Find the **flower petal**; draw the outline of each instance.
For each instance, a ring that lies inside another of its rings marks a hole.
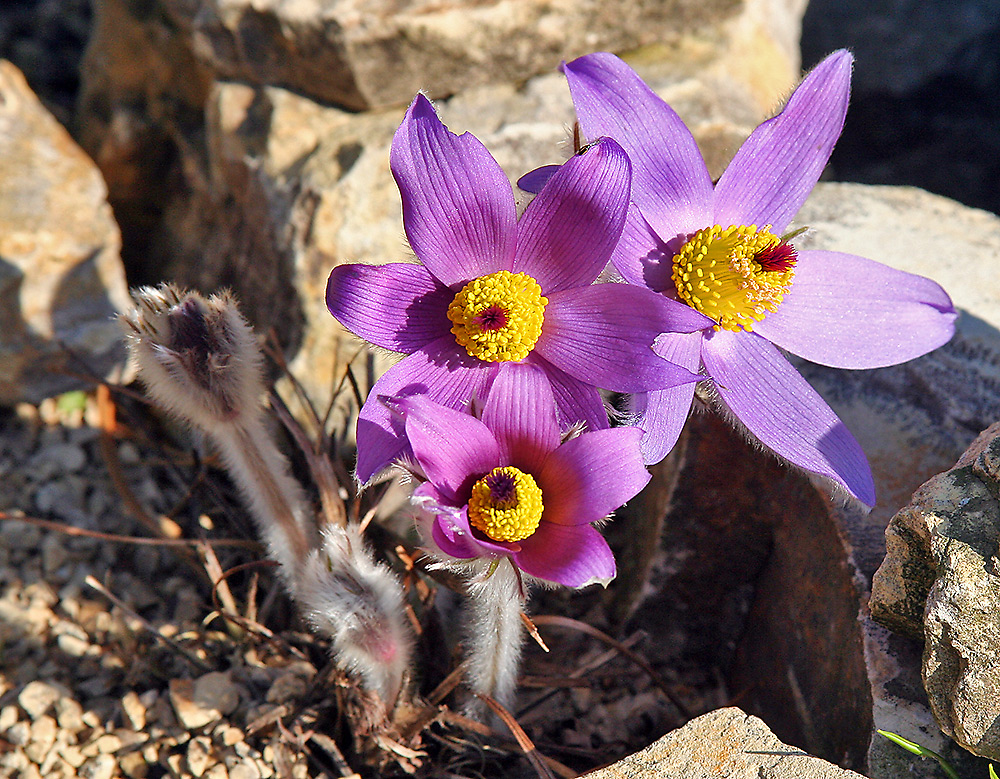
[[[626,281],[659,292],[673,287],[672,276],[672,260],[674,253],[650,226],[634,203],[630,203],[621,238],[612,255],[611,262]]]
[[[538,473],[549,452],[557,448],[560,442],[560,431],[556,416],[556,404],[548,378],[541,368],[530,364],[505,363],[501,367],[490,389],[483,411],[482,420],[496,438],[500,450],[502,464],[511,464],[528,473]]]
[[[875,502],[874,482],[864,452],[844,424],[820,396],[795,370],[771,343],[752,333],[723,331],[714,332],[704,340],[702,355],[705,366],[715,381],[719,395],[731,411],[759,441],[786,460],[804,469],[829,478],[840,484],[866,505],[873,506]]]
[[[518,224],[518,251],[512,270],[526,272],[537,281],[545,295],[592,283],[606,266],[620,237],[629,200],[631,176],[629,161],[623,149],[611,139],[605,139],[569,159],[547,182],[542,190],[527,207]]]
[[[599,392],[593,385],[575,378],[550,364],[536,354],[531,354],[527,360],[542,369],[548,378],[557,405],[557,417],[561,431],[565,431],[577,424],[583,423],[588,430],[601,430],[609,427],[607,410]]]
[[[667,455],[676,443],[688,417],[696,384],[686,384],[675,387],[634,396],[628,410],[638,415],[637,426],[644,431],[641,447],[645,464],[653,464],[659,462]],[[689,334],[677,333],[665,333],[658,337],[654,345],[654,351],[662,357],[693,372],[700,369],[702,332]]]
[[[447,317],[447,309],[455,294],[435,279],[425,267],[407,263],[391,263],[384,265],[347,264],[335,267],[329,277],[326,294],[327,306],[333,316],[355,334],[376,345],[397,352],[409,353],[432,341],[449,333],[451,324]]]
[[[473,483],[503,463],[499,445],[494,435],[484,423],[470,414],[449,408],[420,395],[389,399],[386,404],[403,415],[405,422],[405,433],[415,458],[429,480],[447,501],[460,504],[465,503]]]
[[[543,521],[534,534],[521,542],[522,550],[511,555],[516,565],[531,576],[575,588],[580,588],[593,583],[601,583],[604,587],[617,575],[613,554],[601,534],[589,525],[571,526],[554,525]]]
[[[561,165],[550,164],[532,170],[520,177],[516,183],[519,189],[532,194],[539,194],[547,182],[559,169]]]
[[[659,357],[652,351],[652,344],[660,333],[672,331],[690,332],[711,325],[711,321],[690,307],[638,286],[612,283],[570,290],[551,296],[545,311],[542,333],[534,348],[538,354],[570,375],[604,389],[620,392],[638,392],[664,388],[699,380],[698,376]]]
[[[392,412],[379,397],[405,397],[422,394],[448,407],[463,410],[472,398],[484,398],[496,371],[495,367],[470,356],[456,345],[450,334],[414,352],[389,369],[375,384],[359,414],[356,437],[358,450],[357,477],[362,484],[367,484],[381,471],[408,450],[402,417]]]
[[[840,368],[875,368],[896,364],[919,356],[947,342],[953,334],[957,314],[947,293],[934,281],[856,255],[818,251],[804,251],[799,254],[792,286],[777,310],[755,325],[754,331],[782,348],[813,362]]]
[[[846,50],[839,50],[826,58],[802,81],[780,113],[758,126],[737,152],[716,186],[714,222],[723,226],[747,224],[771,225],[774,233],[780,234],[803,204],[818,180],[842,130],[849,100],[852,57]]]
[[[390,157],[390,166],[402,197],[404,227],[411,247],[432,274],[449,287],[489,273],[510,268],[516,245],[516,212],[512,189],[505,174],[480,141],[468,133],[457,137],[443,125],[425,96],[417,95],[394,136]]]
[[[537,479],[542,492],[544,506],[543,521],[563,525],[580,525],[600,521],[638,493],[651,478],[643,464],[639,444],[643,433],[638,428],[620,427],[581,435],[566,442],[549,455]]]
[[[677,114],[643,82],[635,72],[620,59],[610,53],[594,53],[563,65],[581,127],[588,139],[611,136],[624,147],[633,164],[633,199],[651,225],[663,239],[669,240],[680,234],[692,233],[710,224],[713,192],[711,179],[694,138]]]

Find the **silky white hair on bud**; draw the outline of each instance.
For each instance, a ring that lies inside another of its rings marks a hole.
[[[202,432],[219,452],[224,466],[242,493],[272,559],[278,562],[283,582],[316,632],[331,637],[335,659],[344,669],[356,671],[369,688],[379,693],[389,711],[399,695],[409,663],[410,647],[400,583],[387,567],[377,564],[366,549],[356,527],[328,527],[319,535],[316,514],[309,506],[297,481],[290,475],[288,463],[271,438],[264,421],[263,359],[251,328],[228,293],[206,297],[167,285],[133,291],[136,307],[121,317],[138,374],[156,404]]]
[[[344,527],[326,527],[322,533],[322,547],[310,553],[296,576],[296,595],[306,618],[316,632],[332,637],[335,657],[344,668],[358,673],[370,689],[376,690],[390,709],[398,696],[409,664],[410,636],[404,621],[404,604],[400,583],[388,568],[375,562],[365,545],[356,525]]]

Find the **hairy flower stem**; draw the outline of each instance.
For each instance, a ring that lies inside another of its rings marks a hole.
[[[508,559],[503,559],[492,572],[477,577],[468,585],[466,659],[469,686],[474,692],[490,696],[508,709],[513,704],[524,633],[524,627],[521,617],[527,598],[522,579]],[[467,713],[481,719],[486,714],[484,704],[477,699],[470,702]]]
[[[389,710],[397,698],[409,665],[410,650],[401,586],[389,569],[375,562],[355,526],[328,526],[320,534],[317,518],[268,431],[264,419],[262,357],[250,327],[227,294],[206,298],[167,285],[135,291],[136,308],[121,318],[128,331],[129,348],[149,394],[158,405],[203,433],[221,456],[223,464],[241,492],[271,558],[278,562],[282,582],[316,632],[331,637],[334,657],[341,666],[360,675],[366,686],[378,693]]]

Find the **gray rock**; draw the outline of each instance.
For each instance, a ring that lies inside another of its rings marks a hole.
[[[872,616],[893,629],[924,638],[922,674],[930,705],[943,730],[972,753],[1000,760],[1000,659],[1000,616],[995,605],[1000,601],[1000,573],[997,568],[997,547],[1000,534],[1000,423],[986,430],[950,470],[930,480],[915,493],[911,503],[895,515],[886,532],[888,547],[887,558],[876,574],[871,601]]]
[[[11,405],[21,401],[38,402],[45,398],[83,385],[69,373],[85,374],[88,369],[103,377],[121,365],[125,356],[113,315],[129,301],[119,253],[119,234],[106,199],[106,189],[98,169],[36,98],[17,69],[7,61],[0,61],[0,156],[4,161],[0,177],[0,404]]]
[[[721,776],[730,779],[851,779],[862,775],[838,767],[781,742],[760,719],[746,714],[738,708],[723,708],[701,716],[665,736],[649,747],[611,766],[589,774],[590,779],[714,779]]]

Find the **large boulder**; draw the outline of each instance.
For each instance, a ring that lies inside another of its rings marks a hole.
[[[119,253],[120,236],[106,198],[106,190],[99,170],[31,91],[19,69],[0,59],[0,295],[0,404],[11,405],[21,401],[34,402],[87,384],[87,378],[105,378],[124,361],[124,351],[114,314],[128,305],[127,288]]]

